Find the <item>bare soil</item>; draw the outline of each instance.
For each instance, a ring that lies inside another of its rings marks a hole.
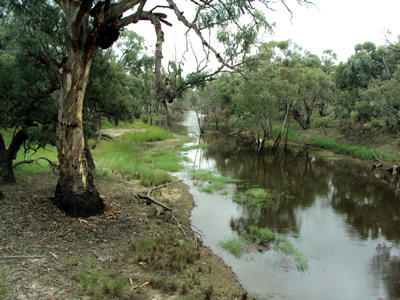
[[[5,197],[0,200],[0,299],[242,299],[246,299],[246,295],[231,270],[207,248],[195,241],[186,226],[194,203],[186,185],[178,182],[157,190],[151,196],[172,208],[182,219],[178,218],[181,229],[170,212],[156,213],[157,205],[148,203],[134,196],[138,193],[145,194],[148,188],[141,186],[135,181],[125,181],[116,175],[111,181],[96,176],[96,185],[106,204],[105,214],[88,218],[68,218],[52,204],[57,179],[55,175],[31,178],[17,185],[1,186]],[[144,241],[156,241],[150,249],[143,248]]]

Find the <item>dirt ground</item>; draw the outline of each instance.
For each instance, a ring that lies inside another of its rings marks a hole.
[[[138,193],[146,193],[147,189],[134,181],[126,181],[116,176],[112,181],[96,176],[96,185],[105,202],[107,209],[103,215],[83,219],[67,217],[52,204],[57,177],[53,175],[27,179],[24,183],[1,187],[5,197],[0,200],[0,299],[247,299],[235,276],[229,268],[207,248],[194,241],[193,236],[187,229],[190,212],[194,204],[187,186],[180,181],[152,192],[152,197],[169,206],[181,217],[174,218],[170,211],[157,215],[157,205],[148,203],[134,196]]]

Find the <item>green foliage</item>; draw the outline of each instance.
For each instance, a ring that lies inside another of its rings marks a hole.
[[[240,238],[233,238],[225,241],[222,241],[219,243],[220,247],[221,247],[236,257],[239,258],[242,256],[246,247],[246,243]]]

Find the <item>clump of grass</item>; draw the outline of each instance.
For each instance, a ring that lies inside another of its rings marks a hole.
[[[2,296],[6,297],[8,294],[7,288],[5,284],[6,283],[1,282],[0,285],[0,296]]]
[[[262,244],[267,245],[267,244],[275,239],[275,233],[270,230],[271,229],[265,228],[260,228],[256,226],[250,226],[250,237],[254,240],[256,240],[258,244]]]
[[[294,262],[298,270],[303,272],[308,269],[308,260],[305,254],[294,246],[287,237],[283,236],[278,236],[277,239],[278,243],[274,246],[274,249],[282,252],[289,256],[293,257]]]
[[[222,240],[219,244],[221,247],[236,257],[239,258],[242,256],[246,247],[246,243],[240,238],[234,238],[223,241]]]
[[[193,244],[187,242],[179,238],[178,234],[171,232],[166,232],[158,237],[141,239],[137,241],[132,241],[133,248],[137,254],[137,258],[139,262],[144,262],[156,269],[161,270],[167,270],[174,273],[178,273],[184,270],[188,264],[194,263],[200,256],[200,252],[195,248]]]
[[[125,291],[129,284],[128,279],[114,274],[101,273],[96,270],[87,271],[82,268],[79,274],[80,285],[83,291],[88,294],[94,299],[101,299],[112,296],[114,298],[119,298],[123,297]]]
[[[271,190],[258,187],[254,187],[246,190],[243,192],[238,192],[233,199],[233,201],[239,204],[252,208],[278,207],[282,199],[288,199],[292,197],[286,192],[283,193],[278,191],[271,191]]]
[[[200,190],[207,193],[212,193],[216,191],[221,190],[228,184],[240,182],[240,180],[227,177],[219,176],[214,175],[212,172],[194,172],[192,175],[192,179],[206,181],[210,183],[206,186],[201,188]]]

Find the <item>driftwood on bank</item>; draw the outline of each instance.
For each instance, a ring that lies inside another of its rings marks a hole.
[[[399,165],[395,164],[391,167],[386,169],[386,171],[387,171],[393,175],[393,176],[398,175],[400,174],[400,169]]]
[[[147,191],[146,195],[141,194],[137,194],[136,197],[142,200],[145,200],[155,204],[162,208],[164,211],[168,211],[172,214],[172,218],[176,223],[179,228],[182,232],[184,236],[186,241],[188,241],[187,234],[186,232],[190,232],[194,234],[194,238],[193,242],[197,243],[197,236],[201,237],[202,236],[199,230],[192,225],[182,217],[173,210],[173,209],[166,205],[158,201],[151,196],[151,193],[155,190],[163,188],[170,185],[178,183],[184,181],[182,180],[178,180],[168,183],[155,187],[151,188]],[[185,221],[187,224],[187,226],[182,224],[178,221],[177,216],[181,220]],[[196,231],[190,228],[193,227],[197,230]],[[157,212],[158,216],[162,212]]]

